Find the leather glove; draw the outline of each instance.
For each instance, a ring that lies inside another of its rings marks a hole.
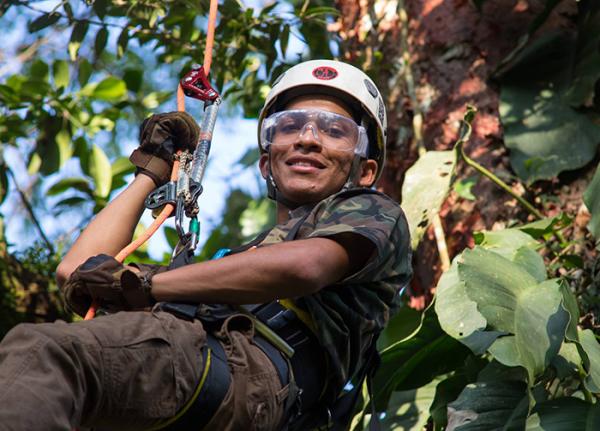
[[[90,258],[76,269],[63,286],[63,293],[68,307],[73,311],[81,316],[85,315],[93,300],[98,300],[103,308],[113,311],[140,309],[151,306],[156,302],[151,295],[151,280],[153,275],[164,271],[168,268],[158,265],[131,264],[140,270],[136,273],[110,256],[102,254]]]
[[[130,161],[138,168],[136,173],[142,173],[152,178],[158,187],[169,181],[173,163],[173,157],[177,150],[188,150],[193,153],[198,141],[200,129],[194,118],[185,112],[170,112],[168,113],[156,114],[144,120],[140,128],[140,146],[130,155]]]

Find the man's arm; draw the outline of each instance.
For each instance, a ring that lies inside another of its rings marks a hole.
[[[58,266],[56,276],[59,286],[63,284],[73,271],[89,257],[102,253],[114,256],[131,241],[135,228],[144,209],[144,199],[156,186],[151,178],[145,175],[137,175],[133,182],[101,211],[81,234]]]
[[[156,275],[152,280],[152,295],[158,301],[184,301],[204,303],[226,303],[241,304],[265,302],[279,298],[291,298],[311,294],[361,269],[374,251],[374,244],[364,237],[354,234],[342,234],[329,238],[315,238],[279,243],[251,250],[219,259],[190,265]]]

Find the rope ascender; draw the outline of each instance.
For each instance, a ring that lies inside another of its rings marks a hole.
[[[210,150],[213,132],[221,99],[208,80],[211,65],[218,4],[217,0],[210,0],[207,36],[204,54],[204,62],[202,66],[196,65],[181,79],[177,89],[177,111],[185,111],[185,95],[205,102],[200,125],[200,133],[199,140],[193,154],[186,150],[177,152],[174,158],[170,181],[152,192],[145,200],[145,207],[154,210],[162,209],[151,225],[135,240],[121,250],[114,258],[121,262],[150,238],[175,210],[175,223],[179,241],[173,252],[169,268],[175,268],[190,262],[198,242],[200,226],[197,216],[199,209],[197,201],[203,190],[202,182]],[[98,302],[94,299],[84,319],[89,320],[94,317],[98,308]],[[187,233],[183,227],[185,217],[190,219]]]

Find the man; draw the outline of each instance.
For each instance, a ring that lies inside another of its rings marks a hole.
[[[153,116],[142,125],[141,144],[131,157],[140,174],[84,230],[56,271],[68,305],[82,316],[94,298],[111,311],[125,310],[83,322],[17,326],[0,345],[0,430],[62,430],[80,426],[113,429],[159,429],[166,427],[242,430],[308,429],[311,418],[327,419],[326,406],[336,410],[335,403],[347,382],[363,378],[377,336],[398,304],[398,292],[407,283],[411,273],[408,231],[402,211],[393,201],[369,188],[379,176],[384,162],[386,119],[382,98],[373,82],[362,71],[341,62],[319,60],[300,64],[287,71],[274,84],[259,118],[260,170],[267,183],[270,197],[277,201],[277,225],[246,247],[218,259],[169,270],[145,265],[123,266],[111,258],[130,240],[143,208],[143,198],[157,186],[167,181],[174,147],[193,148],[199,136],[192,118],[178,112]],[[241,309],[236,304],[255,304]],[[205,304],[233,304],[211,307]]]

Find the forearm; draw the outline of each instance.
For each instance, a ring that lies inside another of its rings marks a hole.
[[[74,269],[88,258],[101,253],[114,256],[131,241],[135,228],[144,209],[144,199],[155,187],[153,181],[145,175],[138,175],[133,182],[101,211],[84,230],[64,257],[57,269],[57,280],[61,285]]]
[[[156,275],[153,279],[152,294],[157,301],[186,301],[204,303],[228,303],[237,304],[266,302],[274,299],[296,297],[312,293],[341,279],[349,271],[350,261],[346,250],[335,241],[323,237],[304,240],[282,243],[256,249],[215,260],[191,265]]]

